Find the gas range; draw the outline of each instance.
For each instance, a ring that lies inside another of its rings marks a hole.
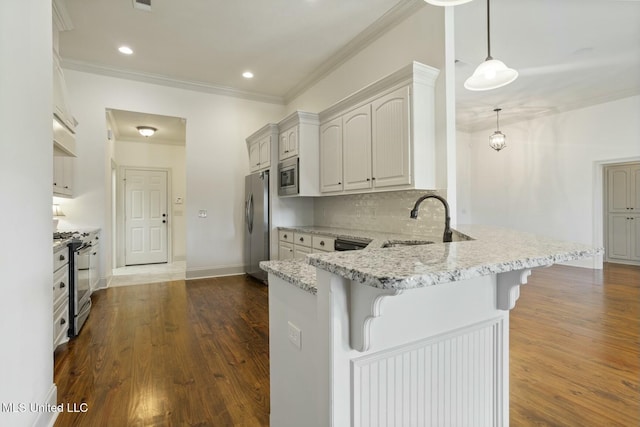
[[[67,244],[73,244],[77,250],[78,247],[91,246],[92,242],[97,239],[97,231],[86,232],[74,231],[58,231],[53,233],[53,239],[54,243],[59,242],[68,241]]]

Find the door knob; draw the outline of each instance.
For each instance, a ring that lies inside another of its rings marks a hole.
[[[162,216],[165,217],[166,217],[166,213],[163,213]]]
[[[162,223],[166,223],[166,220],[163,220]]]

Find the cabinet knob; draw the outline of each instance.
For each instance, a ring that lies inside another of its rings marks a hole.
[[[370,181],[370,178],[367,178],[366,181]]]
[[[300,237],[299,240],[300,242],[304,242],[304,238],[302,237]]]
[[[70,188],[68,186],[64,186],[65,190],[66,189]]]
[[[60,325],[64,325],[66,322],[66,321],[63,317],[60,322]]]
[[[341,185],[343,183],[339,182],[338,181],[338,185]]]
[[[287,236],[289,235],[285,234],[283,235],[284,239],[287,239],[289,237]]]
[[[373,177],[370,179],[374,180],[377,178]]]
[[[320,244],[320,246],[325,246],[325,242],[323,241],[321,241]]]
[[[66,284],[64,282],[60,282],[60,288],[62,289],[66,287]]]
[[[293,249],[289,249],[289,252],[293,252]]]
[[[64,261],[66,259],[64,255],[60,255],[59,258],[60,261]]]

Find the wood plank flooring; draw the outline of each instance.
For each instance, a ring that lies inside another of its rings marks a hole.
[[[521,296],[510,315],[510,380],[510,414],[511,426],[574,426],[578,427],[640,426],[640,267],[606,264],[603,271],[559,266],[534,270],[528,285],[521,286]]]
[[[56,350],[54,380],[58,387],[58,403],[73,404],[87,403],[87,413],[61,413],[55,426],[231,426],[256,427],[269,425],[268,312],[267,287],[242,276],[175,282],[107,289],[94,294],[94,308],[79,338]],[[595,427],[640,425],[640,267],[607,264],[603,272],[560,266],[535,270],[527,285],[521,287],[521,297],[511,313],[511,426],[568,426]]]
[[[56,351],[54,381],[58,385],[58,403],[87,403],[87,413],[61,413],[55,426],[269,426],[268,290],[264,285],[240,276],[183,282],[181,281],[107,289],[94,294],[92,312],[79,337]]]

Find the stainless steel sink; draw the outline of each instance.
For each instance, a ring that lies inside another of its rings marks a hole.
[[[389,248],[398,247],[411,246],[422,245],[431,244],[435,243],[433,241],[419,240],[412,240],[410,241],[390,241],[386,243],[381,246],[383,248]]]

